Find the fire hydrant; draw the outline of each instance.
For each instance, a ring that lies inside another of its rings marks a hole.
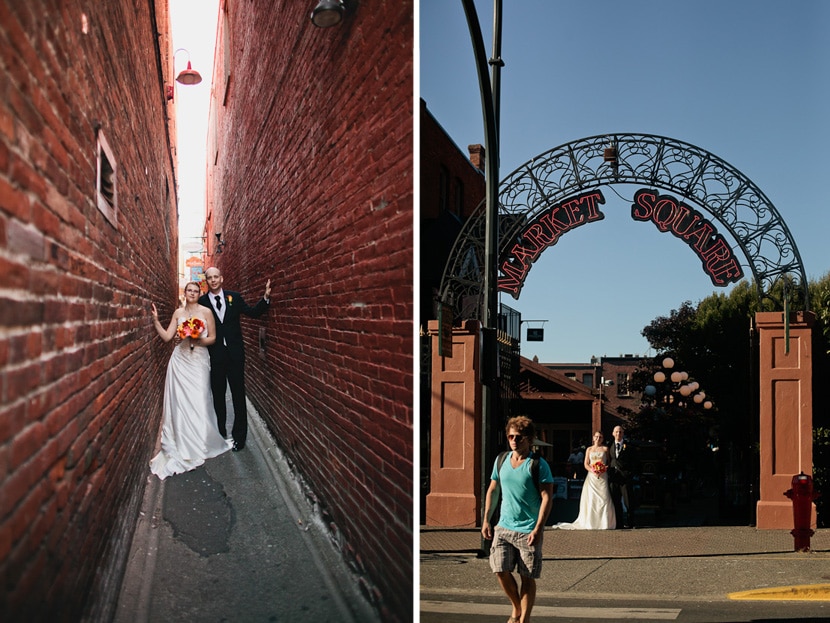
[[[794,529],[790,532],[794,538],[794,551],[810,551],[810,539],[814,532],[811,528],[812,508],[812,503],[818,495],[813,492],[813,481],[811,476],[801,473],[792,477],[791,488],[783,494],[791,499],[793,504]]]

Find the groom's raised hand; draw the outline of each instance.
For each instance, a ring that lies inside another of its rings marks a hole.
[[[264,297],[263,297],[266,301],[270,302],[270,294],[271,292],[270,279],[268,279],[267,284],[266,282]]]

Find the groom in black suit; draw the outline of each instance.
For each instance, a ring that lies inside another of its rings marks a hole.
[[[630,504],[630,499],[627,485],[632,472],[633,462],[632,449],[625,443],[623,426],[614,426],[612,434],[613,439],[609,446],[609,477],[610,491],[615,510],[617,528],[625,527],[633,529],[633,510]],[[623,509],[623,504],[625,508],[625,516]]]
[[[208,292],[199,298],[199,304],[212,309],[216,322],[216,341],[209,347],[211,388],[219,432],[223,438],[227,437],[226,425],[227,411],[225,399],[226,387],[230,385],[234,415],[232,434],[234,451],[244,449],[247,436],[247,418],[244,379],[245,356],[240,323],[241,313],[255,318],[262,315],[267,309],[270,303],[270,278],[266,284],[264,297],[254,307],[248,306],[238,292],[222,290],[223,278],[219,269],[212,267],[205,272]]]

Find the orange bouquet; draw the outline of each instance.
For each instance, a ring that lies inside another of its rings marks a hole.
[[[181,339],[189,338],[196,339],[202,334],[205,328],[205,322],[199,318],[193,317],[183,321],[179,326],[177,331],[178,335]],[[195,347],[191,340],[190,346],[191,350]]]
[[[591,469],[598,477],[602,474],[606,472],[608,467],[600,460],[591,465]]]

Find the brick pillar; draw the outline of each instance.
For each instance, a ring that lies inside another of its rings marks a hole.
[[[432,526],[475,527],[478,523],[481,505],[480,488],[481,477],[480,456],[482,394],[479,376],[480,327],[478,321],[468,321],[463,328],[453,330],[452,357],[441,357],[438,345],[438,321],[429,321],[429,331],[432,341],[432,396],[431,409],[430,492],[426,498],[426,524]]]
[[[791,486],[792,477],[802,472],[812,475],[812,351],[811,332],[816,316],[810,312],[795,312],[790,314],[789,335],[789,353],[786,347],[784,320],[782,312],[760,312],[755,315],[759,333],[760,421],[760,498],[757,504],[757,516],[756,525],[758,529],[793,529],[792,503],[784,494]],[[816,509],[812,506],[812,527],[816,526]]]

